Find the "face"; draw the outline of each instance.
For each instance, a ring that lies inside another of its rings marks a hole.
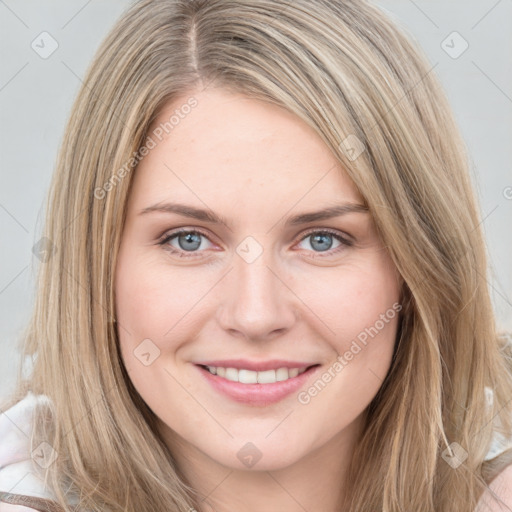
[[[333,155],[313,130],[290,112],[267,103],[215,89],[187,96],[167,106],[152,128],[155,145],[137,167],[129,199],[115,279],[116,311],[123,360],[135,388],[159,419],[161,433],[172,449],[182,450],[230,468],[247,469],[270,470],[286,467],[336,443],[352,443],[361,425],[362,414],[377,392],[390,366],[398,323],[399,278],[358,191]],[[160,127],[178,109],[182,114],[167,135]],[[316,213],[331,208],[331,215]],[[195,107],[181,109],[188,102]]]

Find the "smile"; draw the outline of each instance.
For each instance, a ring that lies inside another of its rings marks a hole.
[[[245,384],[270,384],[285,381],[294,378],[303,373],[307,370],[307,367],[299,368],[291,368],[281,367],[276,370],[254,371],[247,369],[241,369],[210,366],[204,366],[211,374],[216,375],[230,381]]]
[[[246,405],[264,407],[279,402],[289,396],[297,393],[321,368],[320,364],[307,365],[303,363],[298,365],[288,362],[279,364],[275,361],[264,363],[252,363],[245,361],[231,361],[232,365],[220,366],[218,361],[217,365],[200,363],[195,365],[208,385],[223,396],[235,401]],[[247,366],[251,366],[255,369],[248,369]],[[289,367],[281,366],[288,363]],[[275,368],[267,368],[271,365]],[[238,368],[234,368],[235,364]]]

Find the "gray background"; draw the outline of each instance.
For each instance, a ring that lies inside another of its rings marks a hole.
[[[57,150],[66,120],[86,69],[101,40],[117,18],[131,2],[127,0],[0,0],[0,107],[1,111],[0,144],[1,177],[0,204],[0,400],[12,390],[19,358],[16,346],[33,304],[35,270],[39,260],[32,255],[32,247],[40,238],[44,200],[54,167]],[[445,0],[379,0],[379,4],[420,43],[444,85],[471,153],[474,164],[473,179],[480,200],[482,225],[487,236],[491,269],[489,284],[500,327],[512,331],[512,169],[512,0],[449,1]],[[52,37],[59,46],[48,58],[43,58],[30,45],[35,44],[40,53],[51,49]],[[46,31],[51,36],[39,36]]]

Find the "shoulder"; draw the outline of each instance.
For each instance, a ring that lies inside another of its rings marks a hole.
[[[512,465],[509,465],[496,476],[489,485],[489,489],[484,492],[480,499],[476,512],[508,512],[512,511]]]
[[[36,395],[29,393],[25,398],[0,414],[0,492],[6,492],[43,498],[53,498],[44,483],[44,465],[38,461],[37,457],[42,447],[32,446],[33,415],[37,406],[41,404],[50,403],[45,395]],[[1,503],[0,510],[29,510],[28,508]]]

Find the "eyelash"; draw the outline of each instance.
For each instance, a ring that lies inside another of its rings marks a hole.
[[[332,236],[342,244],[338,248],[325,251],[315,252],[315,257],[324,257],[331,256],[346,248],[352,246],[353,242],[343,236],[338,232],[327,228],[321,229],[314,228],[306,232],[298,242],[301,242],[313,234],[328,234]],[[164,246],[181,234],[198,234],[203,236],[208,239],[208,235],[199,229],[191,229],[183,228],[166,234],[165,234],[163,239],[158,242],[159,245]],[[185,251],[179,250],[169,245],[165,250],[167,250],[173,254],[178,254],[182,257],[187,258],[193,258],[197,257],[197,254],[204,251]]]

